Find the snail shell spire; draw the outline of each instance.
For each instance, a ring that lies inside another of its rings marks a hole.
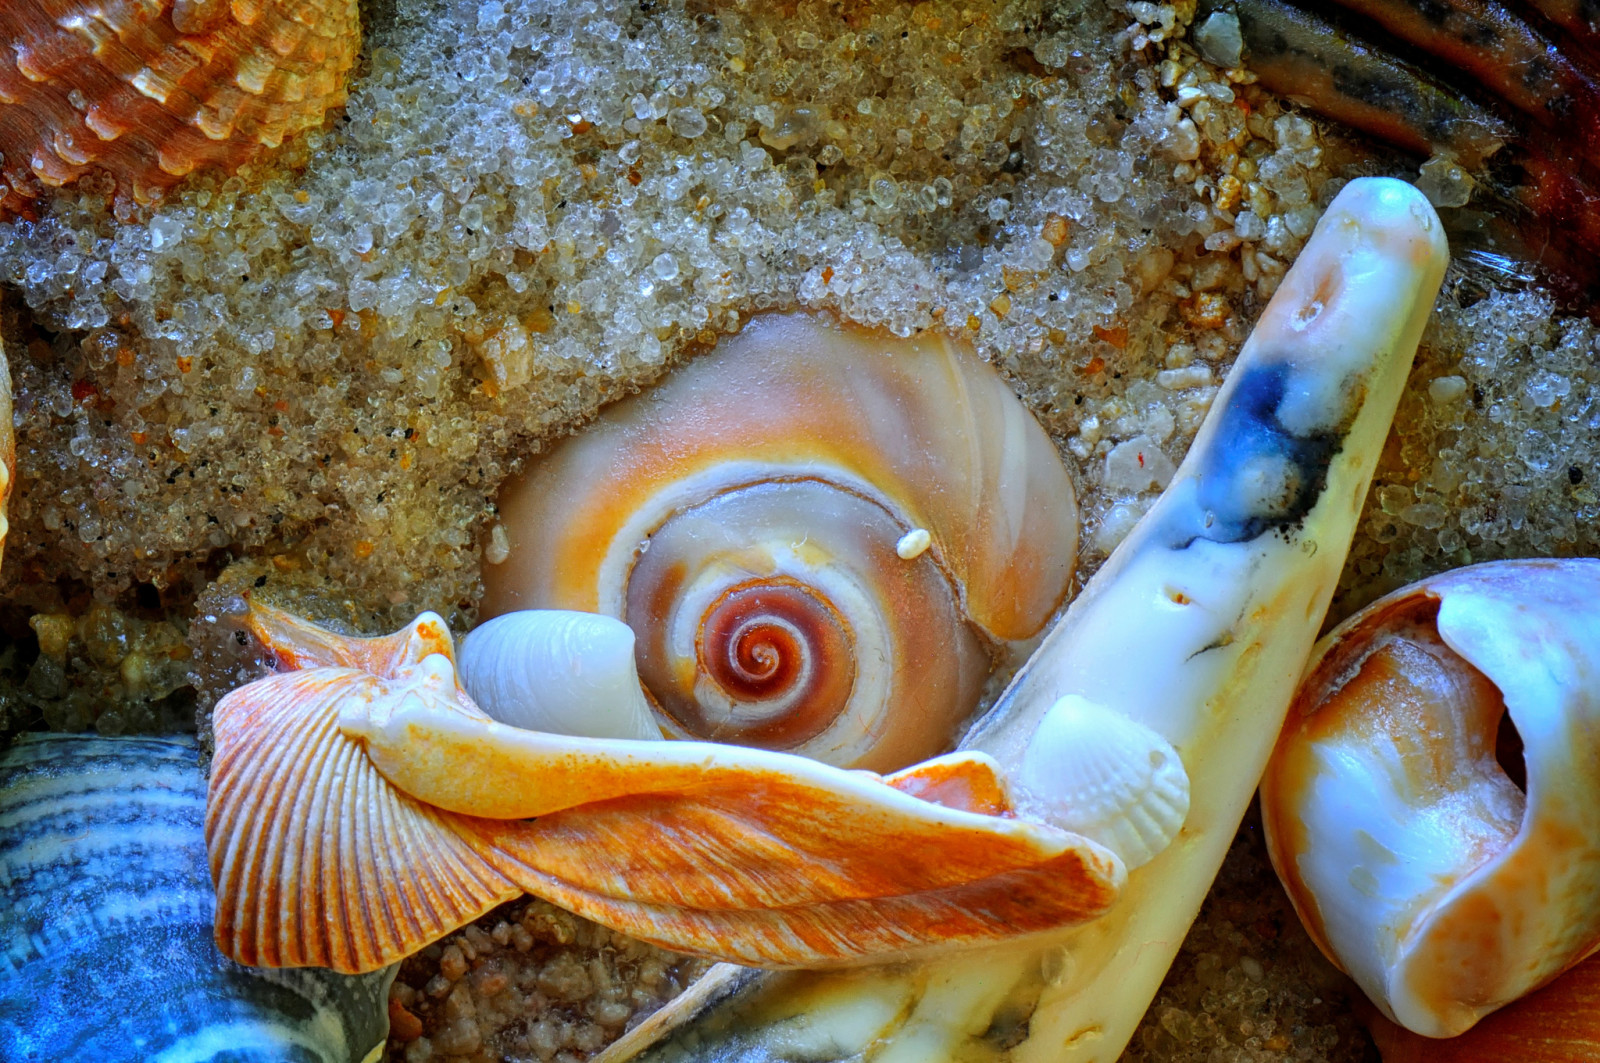
[[[100,168],[116,180],[118,193],[148,204],[197,167],[218,166],[232,170],[296,133],[320,124],[329,109],[345,103],[345,81],[360,48],[360,26],[357,0],[9,0],[0,6],[0,94],[1,212],[29,211],[45,187],[59,187]]]
[[[937,334],[901,340],[805,314],[761,316],[646,394],[618,404],[508,485],[499,500],[510,557],[485,569],[485,617],[525,608],[595,611],[624,619],[637,633],[639,672],[670,734],[793,751],[844,766],[893,769],[948,749],[977,702],[994,649],[1036,637],[1067,595],[1079,532],[1072,482],[1053,444],[1001,378],[967,348]]]

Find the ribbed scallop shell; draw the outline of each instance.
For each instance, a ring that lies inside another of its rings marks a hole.
[[[206,792],[192,739],[28,735],[0,757],[0,1060],[142,1063],[152,1060],[245,1063],[358,1063],[376,1058],[387,1032],[387,989],[393,970],[355,977],[319,970],[276,971],[242,967],[219,954],[213,939],[214,904],[202,829]]]
[[[1076,695],[1065,696],[1047,711],[1025,755],[1017,783],[1016,801],[1019,813],[1032,815],[1089,838],[1116,852],[1130,870],[1143,865],[1168,846],[1182,827],[1190,805],[1189,778],[1175,749],[1159,733],[1127,716]]]
[[[1540,986],[1600,947],[1600,616],[1600,559],[1506,562],[1475,566],[1424,580],[1375,603],[1326,636],[1307,672],[1261,786],[1263,816],[1273,861],[1313,939],[1348,972],[1388,1017],[1429,1038],[1458,1035],[1485,1015]],[[1514,783],[1496,757],[1501,718],[1508,716],[1521,740],[1526,790]]]
[[[499,500],[510,558],[485,568],[485,617],[516,609],[573,609],[617,615],[636,630],[640,673],[668,729],[679,736],[787,750],[840,765],[889,771],[946,750],[974,708],[990,667],[990,645],[1024,642],[1038,633],[1066,597],[1078,540],[1073,485],[1052,443],[1002,379],[966,346],[932,333],[906,341],[806,314],[761,316],[644,395],[618,404],[508,485]]]
[[[218,166],[231,171],[289,136],[321,123],[327,110],[345,102],[345,79],[360,49],[358,0],[7,0],[0,8],[0,172],[8,186],[0,194],[0,212],[29,212],[43,188],[64,185],[98,168],[114,177],[119,193],[148,203],[197,167]]]
[[[252,609],[250,624],[290,670],[237,688],[218,703],[206,827],[217,905],[216,942],[241,962],[365,971],[403,957],[525,890],[648,942],[735,962],[765,966],[833,966],[887,960],[1034,933],[1097,917],[1113,902],[1126,876],[1116,856],[1085,838],[1009,815],[997,765],[983,754],[952,754],[887,779],[786,754],[701,743],[580,738],[522,730],[488,719],[457,687],[448,633],[432,613],[383,639],[343,638],[270,610]]]

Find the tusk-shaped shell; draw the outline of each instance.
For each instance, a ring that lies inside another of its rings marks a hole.
[[[461,683],[474,702],[495,720],[523,729],[600,738],[653,739],[662,738],[641,688],[634,657],[635,635],[622,621],[593,613],[559,610],[521,610],[501,615],[475,628],[461,642],[459,665]]]
[[[781,1045],[789,1056],[839,1061],[885,1045],[875,1061],[1004,1059],[1017,1063],[1114,1060],[1126,1044],[1183,939],[1242,817],[1326,608],[1447,259],[1442,227],[1424,198],[1411,186],[1387,179],[1361,179],[1341,191],[1259,321],[1172,484],[1083,592],[967,743],[1024,777],[1048,777],[1034,744],[1062,697],[1077,696],[1161,736],[1180,756],[1191,784],[1188,816],[1176,841],[1131,875],[1122,900],[1103,917],[1032,948],[1016,942],[957,959],[851,974],[786,975],[749,988],[686,1027],[701,1059]]]
[[[1467,568],[1422,581],[1380,600],[1330,633],[1302,684],[1261,788],[1264,822],[1275,865],[1312,937],[1389,1018],[1426,1037],[1454,1037],[1486,1015],[1550,980],[1600,946],[1600,612],[1600,560],[1504,562]],[[1526,795],[1495,759],[1501,717],[1508,715],[1522,741]]]
[[[513,896],[527,891],[640,938],[682,951],[764,966],[828,966],[915,955],[1044,931],[1098,916],[1112,903],[1126,876],[1120,861],[1101,845],[1054,827],[1011,817],[995,763],[983,753],[951,754],[887,779],[775,752],[704,743],[575,738],[508,727],[489,718],[456,685],[450,636],[437,616],[425,613],[402,631],[378,640],[338,636],[273,611],[255,609],[249,623],[284,664],[307,666],[240,687],[217,704],[206,834],[218,900],[216,934],[222,952],[245,963],[368,971],[411,953]]]

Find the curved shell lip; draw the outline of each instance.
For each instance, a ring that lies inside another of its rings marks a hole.
[[[1279,745],[1260,787],[1269,855],[1308,933],[1331,963],[1362,980],[1335,948],[1321,904],[1301,875],[1300,858],[1310,845],[1292,801],[1278,791],[1294,792],[1296,783],[1278,775],[1284,750],[1299,739],[1305,725],[1384,642],[1385,633],[1408,623],[1430,624],[1445,647],[1496,689],[1503,702],[1503,715],[1522,739],[1526,767],[1525,800],[1511,837],[1435,894],[1403,909],[1405,933],[1390,943],[1347,941],[1349,948],[1380,951],[1384,994],[1373,1002],[1389,1019],[1428,1037],[1455,1037],[1489,1013],[1546,984],[1600,948],[1600,920],[1588,919],[1588,928],[1498,931],[1489,947],[1520,948],[1526,964],[1513,953],[1499,962],[1505,973],[1489,978],[1457,974],[1455,983],[1441,982],[1439,949],[1449,949],[1448,928],[1495,919],[1529,887],[1506,884],[1518,866],[1560,868],[1553,878],[1539,870],[1549,912],[1527,911],[1529,924],[1572,919],[1561,898],[1584,863],[1600,865],[1600,814],[1569,822],[1574,786],[1555,784],[1572,748],[1582,746],[1580,713],[1600,722],[1600,710],[1567,703],[1560,692],[1586,689],[1571,662],[1586,651],[1582,634],[1565,642],[1540,629],[1546,619],[1528,606],[1528,597],[1570,598],[1574,570],[1600,588],[1600,560],[1580,558],[1489,562],[1442,573],[1385,595],[1342,623],[1320,641],[1294,698]],[[1561,851],[1574,846],[1588,854],[1570,861]],[[1600,785],[1593,777],[1585,788],[1593,802]],[[1369,969],[1372,957],[1354,962]],[[1588,652],[1597,644],[1591,631]]]

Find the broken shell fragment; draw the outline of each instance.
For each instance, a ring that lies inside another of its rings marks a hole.
[[[644,394],[606,409],[598,423],[561,444],[503,490],[499,505],[510,548],[506,560],[485,569],[485,617],[516,609],[577,609],[620,617],[637,633],[639,671],[664,728],[673,736],[786,750],[842,766],[891,771],[949,749],[977,706],[996,649],[1027,648],[1066,598],[1076,554],[1078,519],[1072,482],[1054,445],[1000,376],[963,344],[932,334],[903,340],[807,314],[763,315]]]
[[[521,610],[502,615],[476,627],[461,642],[459,666],[461,683],[471,699],[493,719],[524,729],[601,738],[659,739],[661,734],[640,686],[634,658],[635,635],[619,620],[598,614],[561,610]]]
[[[275,611],[253,606],[249,624],[289,670],[234,690],[214,710],[216,748],[207,813],[207,837],[218,898],[216,936],[223,953],[251,964],[367,971],[412,952],[524,891],[652,943],[711,957],[764,966],[826,966],[912,956],[1043,931],[1095,917],[1112,904],[1126,875],[1117,857],[1085,837],[1005,815],[1004,785],[989,757],[969,752],[927,762],[900,777],[845,770],[787,754],[702,743],[576,738],[508,727],[485,715],[457,685],[450,639],[439,617],[425,613],[402,631],[377,640],[341,637]]]
[[[1174,749],[1189,779],[1189,812],[1173,842],[1131,873],[1121,900],[1101,917],[1048,936],[918,965],[839,974],[812,972],[767,976],[676,1026],[664,1018],[656,1045],[629,1047],[633,1059],[668,1060],[689,1044],[697,1058],[861,1059],[890,1043],[918,1062],[1007,1059],[1008,1063],[1084,1063],[1116,1059],[1131,1036],[1192,922],[1251,798],[1335,586],[1420,336],[1443,278],[1447,251],[1438,218],[1415,187],[1387,179],[1359,179],[1341,190],[1258,322],[1170,486],[1075,601],[963,747],[988,752],[1009,776],[1026,770],[1036,742],[1055,743],[1056,707],[1071,696],[1153,731]],[[998,1028],[1020,1031],[1020,1039],[992,1037]]]
[[[345,81],[360,48],[360,26],[357,0],[101,0],[9,0],[0,6],[0,37],[10,61],[0,66],[0,171],[7,187],[0,188],[0,213],[28,211],[45,187],[60,187],[98,168],[109,173],[122,194],[147,204],[198,166],[219,166],[231,171],[289,136],[320,124],[327,110],[345,103]]]
[[[1360,986],[1386,1016],[1420,1035],[1447,1038],[1552,979],[1600,946],[1600,643],[1600,560],[1496,562],[1451,572],[1412,585],[1369,606],[1327,636],[1305,677],[1261,788],[1264,819],[1275,866],[1312,937]],[[1497,739],[1507,718],[1520,738],[1526,789],[1515,783],[1497,758]]]

